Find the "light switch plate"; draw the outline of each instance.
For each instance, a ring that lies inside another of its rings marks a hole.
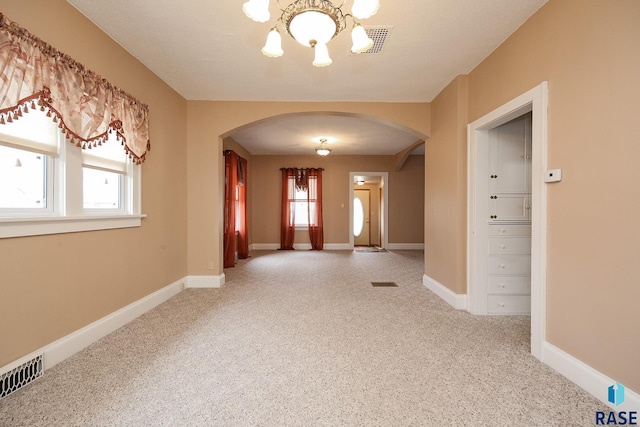
[[[562,177],[562,170],[560,169],[554,169],[552,170],[548,170],[545,172],[545,176],[544,180],[546,183],[559,182],[561,181]]]

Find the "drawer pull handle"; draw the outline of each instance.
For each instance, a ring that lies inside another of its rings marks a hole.
[[[501,250],[502,249],[506,249],[506,245],[500,245]]]
[[[501,269],[505,269],[507,267],[503,264],[502,264],[498,267]]]
[[[501,229],[500,230],[501,233],[506,233],[506,229],[503,228]]]
[[[505,304],[503,303],[499,303],[498,306],[502,308],[506,307],[505,306]]]
[[[503,283],[499,285],[499,287],[504,289],[504,288],[507,286]]]

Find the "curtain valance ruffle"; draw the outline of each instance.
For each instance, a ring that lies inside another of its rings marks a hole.
[[[0,125],[18,119],[25,113],[37,108],[51,116],[71,142],[84,149],[95,147],[106,141],[109,133],[115,132],[117,139],[121,141],[127,153],[138,165],[145,160],[146,152],[150,150],[148,119],[148,106],[111,84],[70,57],[60,52],[8,19],[0,13]]]

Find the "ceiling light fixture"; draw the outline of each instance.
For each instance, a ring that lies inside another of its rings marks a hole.
[[[316,148],[315,151],[321,156],[327,156],[332,150],[326,147],[325,144],[327,144],[327,139],[322,138],[321,140],[320,138],[320,147]]]
[[[342,8],[347,0],[342,0],[341,6],[335,6],[330,0],[295,0],[285,8],[281,7],[280,0],[275,1],[282,13],[267,36],[267,41],[261,52],[268,57],[281,57],[284,52],[281,46],[281,37],[278,28],[278,23],[299,43],[315,50],[314,66],[319,67],[329,66],[332,62],[328,52],[327,43],[346,28],[346,18],[350,17],[353,22],[352,33],[352,53],[359,53],[365,52],[372,47],[374,42],[370,39],[365,30],[356,19],[366,19],[374,15],[379,8],[379,0],[353,0],[352,14],[343,14]],[[269,0],[249,0],[243,4],[243,12],[251,19],[258,22],[266,22],[270,19],[269,6]]]
[[[365,180],[361,179],[360,179],[356,181],[357,185],[362,186],[365,184]]]

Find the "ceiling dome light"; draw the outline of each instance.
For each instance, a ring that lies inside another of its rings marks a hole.
[[[294,16],[290,22],[288,30],[295,40],[304,46],[311,47],[314,40],[316,44],[322,44],[326,45],[336,34],[337,26],[334,20],[328,15],[324,13],[315,11],[307,11]]]
[[[326,147],[325,145],[327,142],[327,140],[323,138],[321,139],[320,140],[320,147],[316,148],[315,150],[318,155],[323,156],[327,156],[332,150]]]
[[[278,23],[301,45],[314,48],[315,52],[314,66],[321,67],[330,65],[332,61],[328,54],[327,44],[337,35],[346,28],[346,18],[350,17],[353,21],[352,39],[353,43],[352,52],[360,53],[370,49],[373,43],[356,19],[358,17],[369,17],[376,13],[379,7],[379,0],[354,0],[352,9],[353,14],[344,14],[341,8],[347,1],[343,0],[340,6],[335,6],[330,0],[294,0],[284,9],[280,4],[280,0],[275,0],[282,13],[268,36],[267,41],[261,52],[270,57],[278,57],[283,55],[280,36],[277,30]],[[269,0],[249,0],[243,4],[243,10],[248,17],[259,22],[265,22],[269,20]]]

